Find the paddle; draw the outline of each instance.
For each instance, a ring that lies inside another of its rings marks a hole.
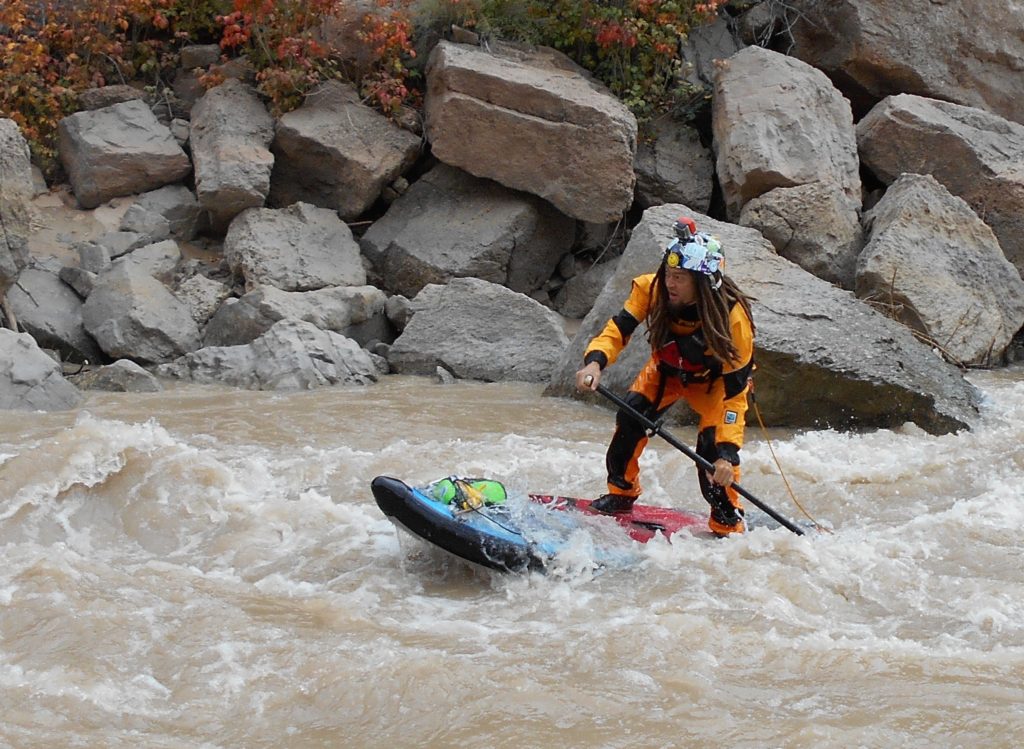
[[[660,423],[650,420],[617,395],[602,385],[598,384],[596,390],[630,415],[645,427],[650,433],[659,435],[668,443],[683,453],[693,461],[702,469],[713,474],[714,470],[713,465],[675,437],[662,427]],[[751,494],[737,483],[733,483],[732,488],[787,529],[798,535],[804,535],[804,531]]]

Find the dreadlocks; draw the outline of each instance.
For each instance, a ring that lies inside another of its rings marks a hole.
[[[752,334],[755,330],[750,303],[751,299],[742,292],[731,278],[721,274],[721,287],[713,289],[711,277],[700,273],[693,273],[696,282],[697,294],[696,304],[707,347],[715,358],[725,365],[736,360],[739,354],[732,339],[729,320],[730,310],[734,303],[740,304],[750,321]],[[650,308],[646,321],[648,330],[647,337],[653,348],[657,349],[667,343],[673,336],[670,329],[672,318],[665,279],[666,267],[663,263],[657,271],[655,279],[655,302]]]

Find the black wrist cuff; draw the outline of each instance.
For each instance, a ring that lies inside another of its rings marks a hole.
[[[740,464],[739,449],[735,444],[724,442],[722,443],[717,443],[716,445],[720,459],[723,459],[735,466]]]
[[[596,350],[587,353],[584,358],[584,363],[589,364],[594,362],[598,363],[601,370],[603,370],[607,365],[608,361],[606,353]]]

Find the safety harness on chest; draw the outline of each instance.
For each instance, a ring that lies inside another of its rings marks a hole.
[[[706,352],[706,342],[700,328],[688,334],[677,334],[667,343],[655,351],[659,371],[666,375],[680,378],[685,384],[710,382],[722,375],[722,363]]]

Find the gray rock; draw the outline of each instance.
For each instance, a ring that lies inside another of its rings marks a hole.
[[[510,190],[492,181],[476,178],[443,163],[422,177],[364,234],[360,242],[363,252],[373,263],[381,278],[381,284],[390,292],[413,297],[428,283],[443,283],[454,277],[473,276],[528,294],[544,285],[554,270],[560,257],[572,246],[576,223],[535,196]]]
[[[86,299],[93,290],[97,277],[96,273],[85,270],[79,267],[71,266],[63,266],[58,275],[60,279],[74,290],[82,300]]]
[[[340,220],[336,212],[303,203],[298,203],[284,209],[248,209],[232,223],[224,242],[224,255],[235,274],[244,278],[247,288],[263,285],[271,285],[287,291],[308,291],[328,286],[361,285],[366,284],[366,272],[361,260],[359,247],[347,225]]]
[[[75,249],[82,255],[81,245],[92,243],[105,248],[108,259],[115,259],[133,250],[146,245],[151,241],[145,235],[134,232],[123,231],[105,232],[92,240],[76,244]],[[86,250],[95,261],[102,263],[103,253],[97,254],[96,250],[91,249]]]
[[[813,182],[789,188],[776,188],[753,199],[742,208],[738,223],[758,230],[770,241],[780,255],[796,263],[812,274],[847,289],[853,289],[857,259],[864,243],[858,208],[833,182]]]
[[[608,280],[615,274],[618,258],[610,261],[594,264],[586,268],[583,273],[578,273],[568,280],[557,293],[554,300],[555,308],[563,315],[570,318],[579,319],[584,317],[591,309]]]
[[[199,331],[187,306],[181,302],[162,284],[139,267],[128,263],[119,263],[103,274],[83,306],[83,321],[86,329],[95,339],[106,354],[113,358],[129,358],[144,364],[170,361],[198,347],[200,338]]]
[[[116,265],[129,265],[165,283],[169,281],[182,258],[179,244],[172,238],[135,249],[113,262],[112,267]]]
[[[400,334],[403,331],[412,315],[412,306],[410,300],[406,297],[402,295],[393,295],[387,299],[385,306],[385,313],[389,321]]]
[[[360,334],[374,318],[383,318],[385,294],[373,286],[330,287],[308,292],[286,292],[271,286],[261,286],[236,300],[232,299],[221,305],[208,324],[204,333],[204,346],[230,346],[248,343],[267,332],[274,324],[283,319],[294,319],[306,321],[321,329],[335,332],[363,343],[369,339]]]
[[[683,61],[683,79],[700,90],[705,90],[713,85],[716,62],[730,57],[744,47],[731,28],[732,24],[727,17],[720,15],[710,21],[694,25],[681,41],[680,50]]]
[[[180,65],[182,69],[189,70],[196,68],[206,68],[219,60],[221,52],[219,44],[194,44],[182,47],[180,51]]]
[[[78,295],[55,274],[41,269],[29,267],[22,272],[17,282],[8,292],[8,300],[21,327],[32,336],[41,347],[56,350],[63,360],[78,362],[85,360],[96,363],[102,359],[102,354],[96,343],[83,327],[82,302]]]
[[[171,234],[170,222],[163,216],[158,213],[149,210],[137,204],[132,204],[124,214],[119,227],[121,231],[137,233],[146,237],[149,243],[159,242],[169,238]]]
[[[254,90],[238,80],[228,80],[209,91],[196,103],[192,111],[190,145],[195,166],[196,193],[200,204],[209,213],[212,230],[219,232],[225,231],[234,217],[247,208],[262,206],[269,192],[274,159],[269,147],[273,137],[273,120]]]
[[[81,393],[62,376],[59,363],[42,351],[28,333],[19,334],[4,328],[0,328],[0,409],[33,410],[49,411],[75,408],[82,399]]]
[[[420,138],[398,127],[378,112],[362,103],[355,87],[331,80],[309,94],[301,107],[282,116],[278,122],[272,148],[276,158],[269,201],[273,206],[287,206],[297,202],[304,202],[338,211],[342,218],[348,220],[358,217],[373,205],[385,187],[414,163],[421,150]]]
[[[1024,284],[1016,268],[1006,259],[993,233],[962,199],[954,197],[931,176],[903,175],[891,186],[879,203],[865,216],[871,227],[871,238],[859,259],[857,269],[857,296],[870,299],[889,314],[920,333],[925,342],[931,342],[957,364],[990,365],[999,363],[1009,343],[1024,323]]]
[[[78,103],[81,110],[90,111],[101,109],[124,102],[139,101],[145,103],[146,95],[144,91],[125,84],[117,84],[87,89],[78,93]]]
[[[389,351],[388,360],[393,371],[408,374],[433,375],[439,365],[461,378],[494,381],[514,380],[532,382],[546,382],[568,344],[559,316],[536,301],[504,287],[474,278],[460,278],[443,285],[428,285],[413,299],[413,316]]]
[[[591,222],[612,222],[622,217],[633,201],[634,173],[633,169],[637,132],[636,120],[626,106],[567,59],[550,49],[528,53],[492,44],[493,54],[480,48],[441,42],[432,51],[427,68],[426,132],[434,157],[476,176],[491,179],[511,188],[539,195],[567,215]]]
[[[856,133],[863,163],[885,184],[890,184],[903,173],[930,174],[952,194],[965,200],[994,232],[1008,260],[1024,274],[1024,126],[974,108],[910,95],[899,95],[886,98],[858,123]]]
[[[637,202],[644,208],[665,203],[681,203],[694,206],[702,211],[707,211],[710,204],[714,181],[714,158],[712,152],[701,143],[698,132],[695,128],[661,117],[652,124],[653,138],[638,145],[635,161]]]
[[[232,289],[225,284],[200,274],[195,274],[180,282],[174,292],[175,296],[188,307],[194,320],[200,328],[206,325],[221,306],[232,295]]]
[[[825,75],[800,61],[759,47],[748,47],[718,64],[712,108],[712,120],[718,172],[730,220],[736,220],[747,202],[775,188],[822,182],[835,184],[858,208],[861,203],[861,186],[857,145],[850,106]]]
[[[834,80],[841,81],[844,93],[862,112],[884,97],[901,93],[918,95],[983,109],[1024,124],[1024,34],[1024,9],[1017,0],[959,0],[955,3],[935,0],[922,6],[897,0],[796,0],[791,3],[793,54],[826,73]]]
[[[134,362],[126,359],[121,359],[110,364],[76,376],[72,378],[76,386],[82,390],[93,390],[115,392],[131,392],[136,393],[159,392],[164,389],[156,377]]]
[[[301,390],[333,385],[367,385],[377,380],[377,369],[370,355],[354,341],[331,331],[320,330],[310,323],[294,320],[282,320],[249,345],[204,348],[186,355],[175,361],[157,368],[157,374],[204,383],[219,383],[255,390]]]
[[[79,256],[79,267],[83,270],[93,274],[97,274],[107,269],[111,264],[111,255],[110,251],[107,247],[96,242],[88,241],[76,244],[75,247]]]
[[[171,235],[182,241],[190,241],[202,229],[202,210],[195,195],[185,185],[170,185],[141,195],[132,206],[160,215],[169,222]]]
[[[28,241],[31,220],[30,203],[34,191],[29,148],[17,125],[13,120],[0,118],[0,299],[17,278],[21,271],[29,262]]]
[[[77,200],[83,208],[94,208],[115,197],[140,193],[181,180],[192,170],[189,160],[166,126],[160,123],[146,104],[140,101],[128,101],[93,111],[78,112],[62,119],[59,124],[59,152]]]

